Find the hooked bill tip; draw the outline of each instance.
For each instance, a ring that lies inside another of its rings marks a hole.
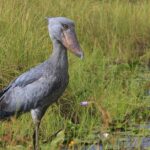
[[[82,61],[84,57],[84,53],[82,52],[80,56],[80,58]]]
[[[84,58],[84,54],[82,50],[79,51],[75,52],[73,52],[73,53],[82,60]]]
[[[82,50],[80,50],[77,54],[78,57],[82,60],[84,58],[84,54]]]

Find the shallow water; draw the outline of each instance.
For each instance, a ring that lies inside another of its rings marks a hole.
[[[76,146],[75,145],[74,150],[113,150],[111,149],[116,150],[136,150],[134,149],[146,150],[150,149],[150,133],[149,135],[144,137],[145,136],[132,136],[127,134],[129,133],[125,132],[121,132],[119,137],[117,134],[117,139],[114,134],[115,141],[114,144],[107,144],[109,143],[105,144],[92,144]],[[149,134],[150,128],[150,123],[143,125],[137,125],[136,129],[144,129],[148,130]],[[71,150],[67,148],[62,148],[64,149],[60,149],[63,150]]]
[[[111,149],[116,150],[133,150],[141,148],[139,149],[142,150],[148,150],[150,147],[150,137],[124,137],[126,138],[122,138],[118,139],[117,143],[113,145],[109,145],[95,144],[80,146],[76,146],[75,145],[74,150],[113,150]],[[67,148],[62,148],[64,149],[60,149],[63,150],[70,150]]]
[[[129,150],[133,149],[132,150],[140,148],[141,150],[145,150],[149,148],[150,148],[150,137],[141,137],[143,138],[135,137],[127,137],[125,138],[121,139],[123,138],[118,139],[118,142],[116,144],[112,145],[103,146],[102,144],[96,145],[92,144],[94,145],[86,145],[82,147],[81,150],[107,150],[105,149],[109,150],[113,149],[120,150],[124,149],[125,150]],[[79,148],[77,148],[76,146],[75,150],[81,149]]]

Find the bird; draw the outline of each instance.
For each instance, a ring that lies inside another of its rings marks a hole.
[[[78,57],[82,59],[84,57],[84,53],[80,46],[76,33],[75,29],[75,25],[74,21],[68,18],[64,17],[46,17],[48,24],[48,30],[50,38],[52,42],[53,48],[52,53],[49,58],[42,63],[32,68],[19,76],[8,84],[8,86],[4,88],[0,91],[0,120],[2,121],[11,117],[12,116],[19,116],[24,113],[31,112],[32,119],[35,126],[33,136],[33,144],[34,150],[39,150],[39,137],[38,139],[39,132],[39,128],[41,120],[49,106],[58,100],[59,98],[64,92],[69,82],[68,65],[68,54],[67,56],[68,50],[74,54]]]

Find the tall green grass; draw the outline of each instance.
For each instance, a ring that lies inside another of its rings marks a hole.
[[[69,118],[75,114],[79,117],[81,135],[83,128],[89,130],[89,133],[96,127],[100,128],[104,126],[101,113],[94,107],[95,111],[80,107],[80,102],[84,100],[93,100],[99,105],[104,107],[109,112],[111,120],[123,119],[125,115],[138,107],[144,107],[149,106],[149,98],[144,96],[145,86],[150,80],[147,66],[150,62],[150,2],[145,0],[141,1],[122,1],[116,0],[112,1],[88,0],[89,1],[82,0],[78,1],[68,0],[69,1],[61,0],[26,0],[22,1],[18,0],[0,0],[0,87],[2,88],[8,84],[13,79],[23,72],[47,59],[51,53],[52,48],[47,29],[47,23],[44,17],[47,16],[64,16],[72,19],[75,21],[77,34],[82,48],[85,53],[85,59],[81,61],[70,53],[69,56],[69,68],[70,80],[69,85],[65,93],[60,100],[60,105],[53,105],[46,114],[41,125],[41,139],[44,139],[58,129],[65,127]],[[30,115],[27,114],[22,116],[19,120],[14,120],[11,122],[7,122],[1,123],[0,130],[0,134],[13,134],[13,140],[5,140],[10,145],[17,145],[17,140],[24,144],[29,148],[32,143],[31,141],[32,133],[32,121]],[[21,137],[23,137],[21,142]]]

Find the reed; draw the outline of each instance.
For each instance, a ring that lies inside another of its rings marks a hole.
[[[44,139],[54,132],[61,128],[65,128],[67,123],[74,114],[78,117],[80,124],[77,138],[90,133],[95,128],[103,129],[104,126],[101,113],[98,108],[92,107],[82,108],[79,102],[86,100],[90,101],[94,99],[96,103],[103,108],[110,116],[112,120],[121,120],[131,111],[140,107],[145,107],[149,106],[149,98],[144,96],[145,90],[150,88],[146,86],[150,80],[149,71],[147,66],[150,64],[150,9],[150,1],[145,0],[141,1],[135,0],[134,1],[118,0],[109,1],[103,0],[82,0],[78,1],[68,0],[69,1],[61,0],[26,0],[22,1],[18,0],[0,0],[0,88],[4,87],[13,79],[23,72],[47,59],[51,53],[52,47],[47,30],[47,23],[44,16],[65,16],[74,20],[76,24],[77,33],[81,46],[85,53],[85,59],[81,61],[69,53],[69,64],[70,83],[65,93],[60,100],[58,105],[54,104],[49,110],[43,119],[41,126],[41,138]],[[2,148],[8,145],[12,146],[20,144],[30,149],[31,145],[32,131],[32,121],[29,114],[25,114],[20,118],[11,122],[2,122],[0,128],[0,135],[3,135],[0,139],[0,144]],[[46,149],[50,144],[41,146]],[[85,127],[87,130],[86,134],[83,134]],[[65,106],[69,106],[69,109],[65,109]],[[130,117],[134,119],[134,115]],[[6,138],[3,140],[5,134]]]

